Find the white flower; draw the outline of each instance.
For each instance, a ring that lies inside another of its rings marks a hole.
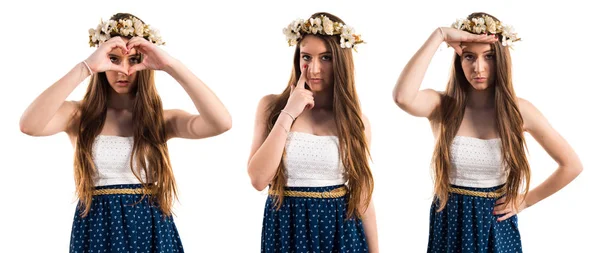
[[[97,42],[97,37],[95,36],[96,32],[93,28],[91,28],[88,30],[91,42],[93,43]]]
[[[122,26],[121,31],[120,29],[119,33],[124,36],[129,36],[133,35],[134,31],[133,25],[133,21],[131,19],[128,19],[124,20],[119,20],[119,22]]]
[[[485,23],[489,32],[494,34],[497,33],[497,28],[496,23],[491,17],[487,16],[485,16]]]
[[[294,31],[295,33],[299,33],[301,29],[302,25],[306,22],[302,19],[296,19],[295,22],[294,20],[290,26],[293,32]]]
[[[160,31],[157,29],[150,27],[149,28],[148,40],[155,44],[160,45],[164,44],[164,41],[163,43],[162,38],[160,35]]]
[[[283,29],[283,32],[286,37],[286,39],[288,42],[290,46],[296,45],[297,43],[297,41],[300,37],[301,36],[299,32],[293,30],[297,30],[299,29],[298,26],[294,27],[290,24],[291,25]]]
[[[352,43],[351,42],[346,40],[346,38],[342,37],[340,40],[340,44],[341,48],[350,48],[352,47]]]
[[[101,44],[105,42],[110,38],[109,35],[103,34],[104,33],[100,34],[97,37],[97,41],[98,39],[99,44]]]
[[[502,39],[502,45],[505,46],[512,46],[512,41],[511,39],[507,39],[507,37],[503,36]]]
[[[142,21],[138,19],[134,19],[133,21],[133,25],[135,36],[143,36],[144,32],[144,25]]]
[[[461,19],[457,19],[452,25],[453,28],[460,30],[462,30],[462,29],[465,25],[465,23],[469,20]]]
[[[473,32],[479,34],[485,33],[486,31],[486,26],[484,25],[477,25],[473,27]]]
[[[352,34],[356,33],[354,32],[354,28],[353,28],[349,26],[344,25],[341,30],[341,34],[344,36],[352,36]]]
[[[311,33],[316,34],[321,31],[323,30],[322,25],[321,27],[322,22],[320,18],[312,18],[309,20],[311,25],[310,30]]]
[[[102,32],[110,35],[112,31],[118,32],[116,31],[117,23],[117,22],[113,20],[110,20],[106,22],[101,24],[102,26]]]
[[[333,35],[334,29],[334,22],[329,19],[328,17],[324,16],[323,19],[323,31],[328,35]]]
[[[513,27],[509,25],[503,25],[503,30],[501,35],[513,38],[511,37],[516,37],[516,34]]]
[[[360,37],[354,33],[354,29],[351,27],[343,25],[342,23],[334,22],[326,16],[322,15],[321,17],[315,18],[311,18],[305,21],[301,19],[295,20],[282,30],[284,35],[285,35],[289,45],[292,46],[297,45],[299,39],[301,39],[304,34],[317,34],[334,36],[339,34],[340,38],[340,46],[343,48],[355,48],[356,44],[364,43]]]

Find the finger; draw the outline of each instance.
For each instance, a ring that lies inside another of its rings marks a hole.
[[[128,75],[128,70],[123,66],[122,65],[110,64],[108,70],[106,71],[115,71],[124,74],[124,75]]]
[[[128,52],[128,50],[125,43],[122,39],[118,40],[114,40],[109,43],[107,43],[107,51],[109,52],[116,48],[122,49],[121,50],[123,54],[127,54]]]
[[[503,221],[515,215],[515,213],[514,212],[510,212],[506,214],[497,219],[498,223],[499,222]]]
[[[135,47],[143,47],[147,41],[144,39],[139,37],[135,37],[130,40],[129,40],[127,44],[127,48],[130,50]]]
[[[505,214],[509,212],[512,212],[512,208],[506,208],[506,206],[496,206],[493,210],[493,214],[496,215],[500,215]]]
[[[460,45],[458,44],[451,44],[451,46],[454,50],[459,56],[462,56],[462,49]]]
[[[143,64],[134,64],[136,65],[132,65],[129,69],[127,73],[127,75],[130,75],[138,71],[140,71],[146,69],[146,66]]]
[[[471,42],[477,42],[488,43],[492,43],[496,41],[496,39],[495,35],[480,34],[478,35],[472,34],[470,35],[468,40]]]
[[[307,79],[306,77],[306,73],[308,69],[308,65],[306,64],[304,64],[301,69],[301,74],[299,79],[296,85],[296,88],[301,88],[299,89],[305,90],[305,84]]]
[[[499,199],[495,202],[495,205],[499,205],[505,203],[506,199],[506,197],[503,197]]]
[[[314,100],[310,100],[312,101],[308,101],[307,106],[306,104],[305,109],[310,110],[314,107]]]

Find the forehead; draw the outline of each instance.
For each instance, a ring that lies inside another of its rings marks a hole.
[[[300,44],[300,51],[301,53],[314,54],[320,54],[328,52],[327,48],[324,41],[320,38],[316,36],[310,35],[306,35],[302,40]]]
[[[463,51],[467,51],[473,53],[483,53],[492,50],[492,48],[491,44],[487,43],[477,43],[469,42],[465,42],[461,44],[461,47]]]

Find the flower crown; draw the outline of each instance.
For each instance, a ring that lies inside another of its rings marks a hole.
[[[353,28],[341,23],[331,21],[326,15],[322,15],[316,18],[311,18],[308,20],[298,19],[289,24],[283,31],[290,46],[295,46],[304,34],[317,34],[334,36],[335,35],[340,35],[340,46],[343,48],[352,48],[356,51],[356,44],[366,43],[361,38],[361,36],[356,34]]]
[[[162,39],[158,30],[151,27],[135,17],[131,17],[131,18],[115,20],[109,20],[105,22],[102,20],[96,29],[89,29],[89,41],[90,47],[98,46],[100,44],[115,36],[136,37],[141,37],[157,45],[164,45],[165,43]]]
[[[496,21],[491,17],[487,15],[483,15],[483,16],[475,18],[470,19],[457,19],[457,21],[452,24],[452,27],[461,30],[470,32],[476,34],[500,34],[502,37],[502,46],[511,46],[515,42],[521,40],[514,31],[514,28],[499,21]]]

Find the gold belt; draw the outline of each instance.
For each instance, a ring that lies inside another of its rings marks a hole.
[[[121,189],[97,189],[93,191],[93,195],[107,195],[128,194],[137,195],[146,194],[152,194],[155,192],[152,190],[147,190],[143,188],[137,188],[133,189],[129,188],[125,188]]]
[[[330,191],[322,192],[312,192],[294,191],[288,190],[284,191],[284,196],[287,197],[294,197],[317,198],[337,198],[345,196],[347,193],[347,189],[345,186],[341,186],[341,187],[334,189]],[[279,195],[273,190],[269,189],[269,195]]]
[[[505,186],[493,192],[482,192],[464,189],[460,188],[450,187],[448,192],[464,195],[486,198],[498,198],[504,195],[506,190]]]

